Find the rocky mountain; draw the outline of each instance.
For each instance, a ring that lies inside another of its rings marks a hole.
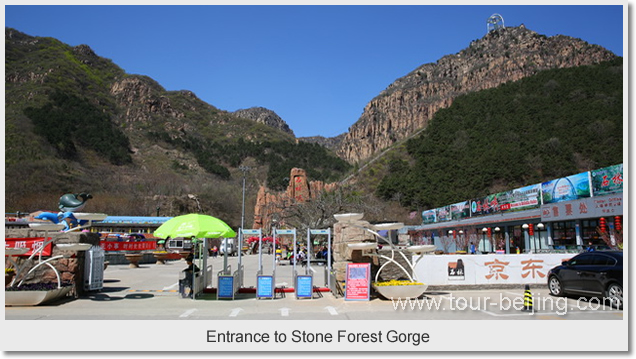
[[[284,128],[284,122],[271,111],[264,124],[217,108],[201,100],[191,90],[168,91],[150,77],[126,73],[110,60],[98,56],[88,45],[70,46],[52,38],[30,36],[15,29],[5,28],[5,207],[7,211],[31,212],[41,209],[55,209],[60,195],[67,193],[91,192],[90,211],[119,215],[174,215],[199,211],[215,214],[235,226],[241,218],[241,184],[243,175],[238,166],[248,166],[247,215],[251,212],[249,203],[256,200],[257,184],[283,189],[292,168],[313,164],[308,170],[313,180],[335,181],[348,171],[349,165],[321,146],[297,141],[291,132],[271,127],[272,123]],[[268,113],[264,109],[250,112]]]
[[[361,162],[424,129],[437,111],[451,106],[457,97],[528,77],[547,69],[574,67],[601,62],[617,57],[601,47],[565,36],[545,37],[520,26],[491,32],[458,53],[421,66],[392,84],[369,103],[360,119],[345,134],[335,138],[295,138],[286,123],[272,111],[262,108],[252,108],[231,113],[204,102],[189,90],[168,91],[150,77],[126,73],[110,60],[98,56],[88,45],[70,46],[52,38],[33,37],[11,28],[5,28],[5,211],[31,211],[54,208],[61,194],[87,192],[93,195],[90,211],[119,215],[174,215],[199,211],[219,216],[235,226],[241,221],[241,178],[246,175],[247,218],[254,214],[259,189],[282,191],[289,188],[290,170],[302,167],[308,182],[330,183],[343,179],[352,167],[341,158],[351,162]],[[372,193],[385,173],[400,172],[380,165],[389,161],[378,160],[366,173],[367,192]],[[410,181],[397,178],[391,184],[384,180],[386,198],[393,198],[394,185]],[[483,182],[477,190],[487,191],[493,184]],[[340,159],[324,148],[337,148]],[[249,172],[242,173],[238,166],[250,166]],[[545,149],[555,148],[554,141],[548,141]],[[609,125],[600,129],[614,133]],[[544,165],[536,165],[538,173]],[[486,137],[482,132],[475,137]]]
[[[367,104],[360,118],[349,129],[337,150],[340,157],[352,163],[366,160],[386,148],[410,136],[426,127],[428,122],[439,109],[449,107],[457,96],[468,93],[496,87],[504,83],[521,79],[547,69],[573,67],[597,63],[615,58],[614,54],[599,46],[590,44],[582,40],[562,35],[547,37],[530,30],[522,26],[503,28],[486,34],[483,38],[471,42],[467,48],[455,54],[445,56],[434,63],[424,64],[405,76],[398,79]]]
[[[293,131],[289,128],[288,124],[273,111],[262,107],[254,107],[246,109],[241,109],[234,112],[233,113],[235,116],[255,121],[277,129],[289,134],[294,135]]]
[[[314,143],[335,151],[340,145],[346,134],[342,134],[335,137],[314,136],[308,137],[304,137],[298,138],[298,140],[310,143]]]

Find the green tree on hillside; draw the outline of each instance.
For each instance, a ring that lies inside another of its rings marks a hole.
[[[404,200],[404,205],[422,204],[429,209],[566,175],[623,162],[623,96],[622,57],[599,65],[545,71],[533,76],[495,88],[458,97],[449,108],[438,111],[423,133],[407,142],[407,150],[414,164],[410,167],[402,163],[389,171],[377,188],[376,193],[384,199],[392,199],[398,193]]]

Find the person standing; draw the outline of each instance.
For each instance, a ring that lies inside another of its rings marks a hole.
[[[281,263],[280,262],[282,258],[282,250],[279,245],[276,249],[275,252],[275,258],[277,265]]]
[[[193,276],[201,270],[193,262],[193,258],[189,256],[186,259],[188,266],[187,268],[183,270],[184,274],[184,278],[180,282],[180,291],[183,297],[189,296],[188,297],[192,298],[193,294]],[[186,288],[189,288],[189,293],[186,293]]]

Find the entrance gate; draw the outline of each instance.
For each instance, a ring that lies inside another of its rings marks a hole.
[[[272,245],[273,251],[273,275],[275,281],[275,277],[277,265],[277,260],[282,261],[282,245],[280,251],[280,258],[278,258],[277,243],[277,235],[293,235],[294,251],[295,252],[296,240],[297,242],[296,233],[296,229],[275,229],[273,232],[273,241]],[[294,274],[295,272],[295,260],[294,262]],[[274,282],[271,286],[275,286]],[[274,288],[273,292],[276,289]]]
[[[324,268],[325,271],[324,276],[325,283],[324,284],[326,287],[331,289],[331,284],[336,282],[332,278],[333,273],[331,269],[332,259],[332,255],[331,232],[329,228],[327,229],[308,229],[308,243],[310,240],[309,235],[327,235],[327,254],[325,259],[326,261]]]

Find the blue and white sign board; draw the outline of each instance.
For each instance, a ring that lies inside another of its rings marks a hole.
[[[310,275],[298,275],[296,278],[296,298],[313,298],[313,277]]]
[[[257,292],[256,294],[257,298],[269,298],[274,299],[274,281],[273,276],[267,275],[258,275],[257,278]]]
[[[329,229],[313,230],[314,229],[310,230],[310,233],[314,235],[328,235],[330,234],[330,230]]]
[[[261,231],[260,229],[244,229],[242,230],[243,234],[254,235],[258,235],[262,232]]]
[[[234,276],[230,275],[219,275],[218,278],[217,299],[224,298],[234,299]]]
[[[285,234],[290,235],[295,234],[295,229],[276,229],[276,233],[278,234],[285,235]]]

